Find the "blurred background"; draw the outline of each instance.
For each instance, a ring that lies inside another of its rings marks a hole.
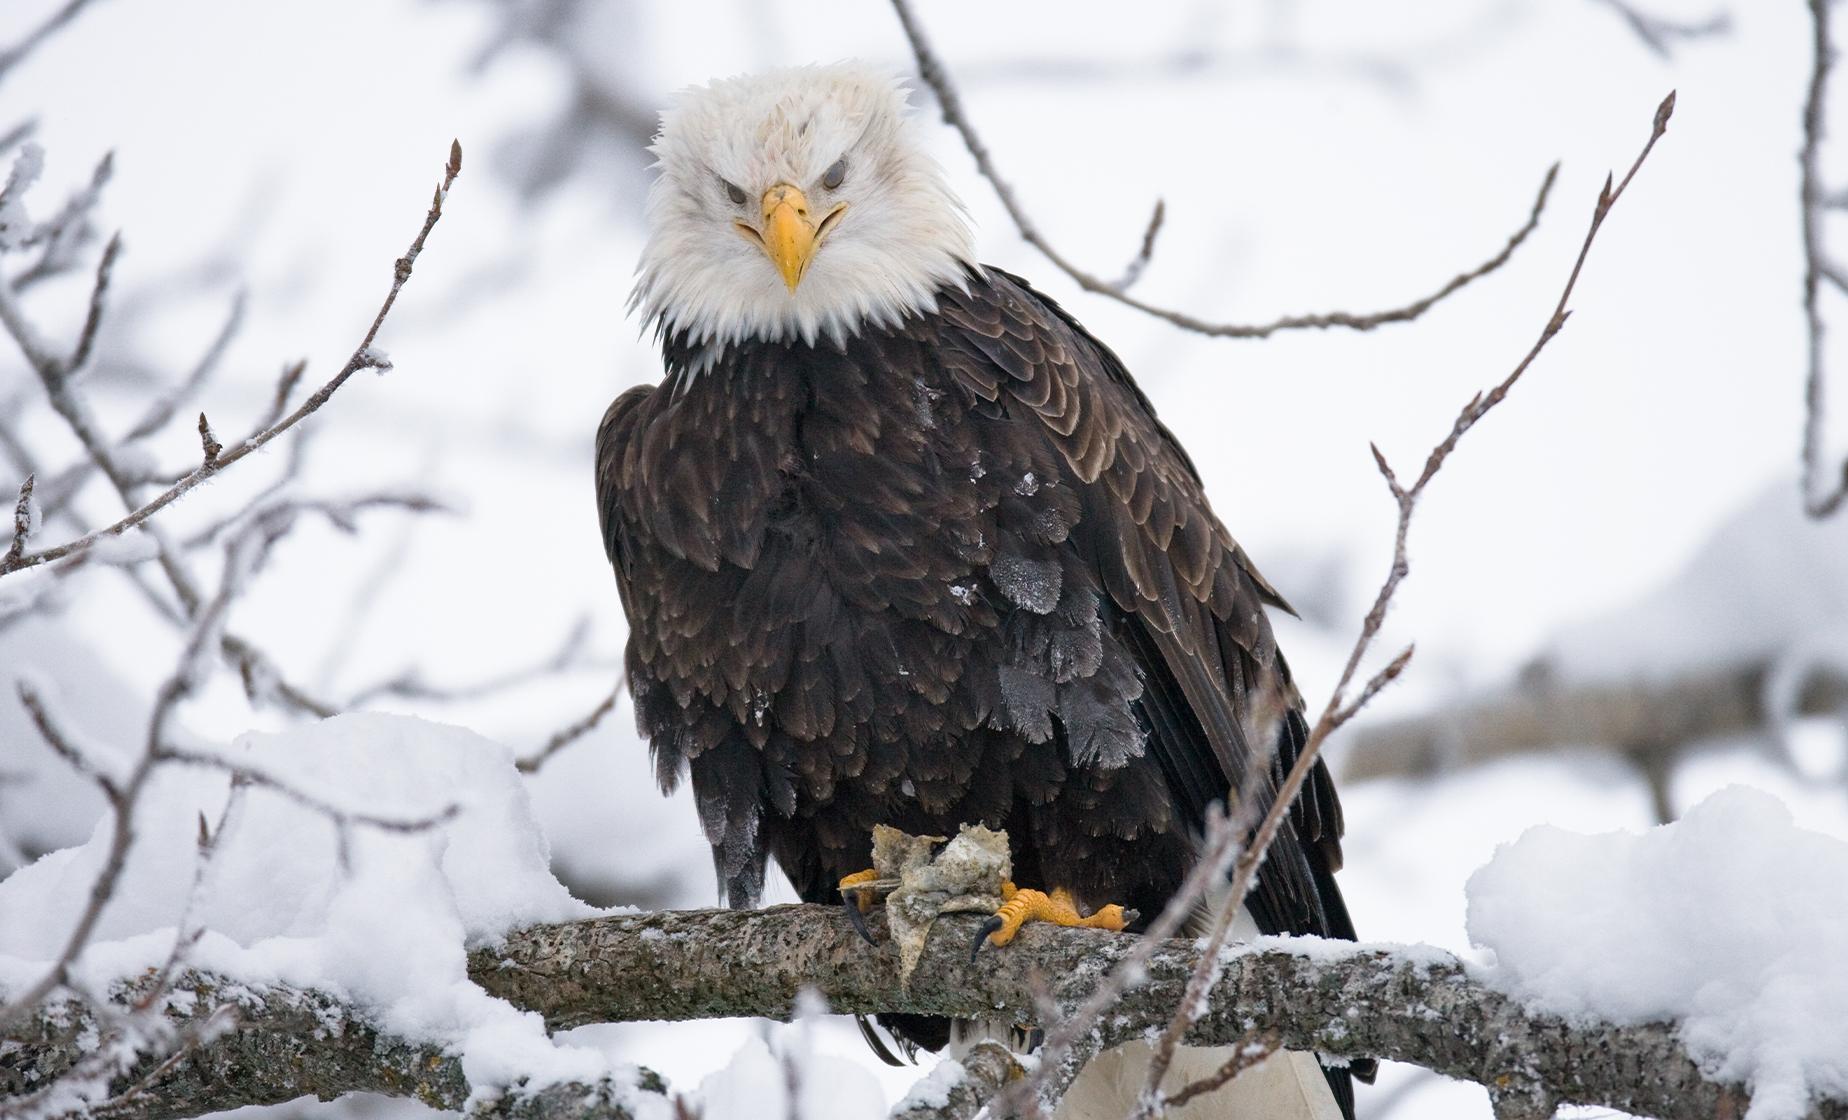
[[[1220,516],[1303,617],[1277,621],[1306,696],[1321,704],[1388,564],[1395,513],[1367,444],[1412,474],[1465,401],[1507,374],[1548,319],[1608,170],[1628,167],[1665,92],[1680,90],[1672,127],[1599,237],[1565,331],[1434,481],[1411,532],[1411,573],[1389,618],[1380,656],[1417,641],[1407,674],[1331,749],[1349,817],[1344,888],[1363,937],[1466,949],[1463,883],[1499,843],[1542,821],[1586,831],[1647,827],[1735,781],[1773,790],[1805,826],[1848,836],[1843,702],[1848,666],[1848,518],[1806,520],[1797,485],[1805,365],[1798,159],[1812,32],[1803,4],[1701,0],[1437,0],[1412,6],[1314,0],[931,1],[918,11],[1004,174],[1055,245],[1101,275],[1121,272],[1159,198],[1167,223],[1136,295],[1209,318],[1258,323],[1288,313],[1397,307],[1490,256],[1522,222],[1549,163],[1564,162],[1541,226],[1508,265],[1409,324],[1238,341],[1191,335],[1077,288],[1023,243],[922,91],[934,144],[977,221],[983,259],[1032,278],[1119,352],[1201,468]],[[310,518],[283,542],[231,616],[277,677],[329,707],[365,706],[467,725],[529,756],[610,693],[625,633],[592,508],[590,444],[605,405],[626,386],[659,378],[658,357],[624,307],[639,246],[654,114],[676,87],[765,66],[861,56],[909,73],[913,62],[891,9],[865,0],[95,0],[0,77],[0,126],[10,163],[30,122],[46,166],[25,205],[42,220],[113,158],[101,200],[27,291],[17,256],[8,275],[47,336],[75,336],[103,238],[120,229],[124,246],[84,387],[104,429],[120,433],[226,344],[175,423],[133,444],[149,479],[185,472],[199,456],[189,417],[204,407],[223,439],[258,422],[286,365],[306,358],[308,386],[335,372],[362,336],[457,137],[466,168],[380,342],[395,368],[361,375],[301,429],[162,515],[175,540],[206,530],[276,484],[309,499],[416,493],[441,500],[447,515],[369,508],[342,525]],[[660,798],[626,704],[530,775],[560,878],[595,904],[703,907],[716,892],[691,802]],[[26,669],[52,681],[87,738],[133,750],[181,642],[151,564],[0,582],[0,677]],[[88,836],[103,806],[38,743],[7,682],[0,699],[0,872]],[[0,351],[0,494],[33,469],[59,482],[40,544],[119,517],[118,496],[72,467],[80,452],[9,341]],[[691,1087],[763,1024],[596,1027],[582,1034]],[[1482,1089],[1393,1066],[1359,1099],[1362,1117],[1487,1116]],[[212,740],[305,717],[227,670],[184,715],[190,732]],[[0,44],[17,43],[67,3],[12,0],[0,8]],[[882,1070],[843,1020],[822,1044],[863,1058],[896,1096],[920,1073]],[[289,1115],[411,1114],[417,1104],[363,1100],[282,1107]],[[1848,409],[1828,446],[1848,447]]]

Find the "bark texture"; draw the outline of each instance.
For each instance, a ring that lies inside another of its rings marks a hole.
[[[531,928],[472,955],[471,974],[487,991],[542,1014],[556,1030],[593,1022],[753,1016],[788,1019],[804,987],[819,990],[834,1010],[1038,1020],[1036,992],[1063,1008],[1074,1006],[1132,946],[1131,937],[1032,924],[1008,948],[968,959],[976,917],[943,919],[908,985],[901,981],[880,913],[871,916],[878,947],[863,942],[837,908],[801,904],[763,910],[662,912]],[[1750,1102],[1748,1087],[1708,1082],[1682,1048],[1673,1024],[1575,1024],[1529,1011],[1474,979],[1447,953],[1425,947],[1369,948],[1307,940],[1299,949],[1266,948],[1228,957],[1207,1008],[1187,1038],[1195,1044],[1227,1044],[1254,1031],[1273,1033],[1284,1048],[1403,1060],[1488,1087],[1501,1116],[1537,1116],[1567,1102],[1674,1120],[1739,1117]],[[439,1107],[460,1108],[469,1094],[457,1061],[436,1049],[383,1034],[352,1008],[325,993],[242,987],[190,972],[175,987],[186,994],[168,1016],[180,1028],[228,1003],[238,1010],[237,1028],[206,1039],[149,1078],[157,1058],[111,1081],[115,1092],[148,1078],[138,1096],[111,1107],[155,1120],[250,1104],[364,1091],[414,1097]],[[0,1107],[72,1067],[97,1024],[85,1014],[51,1008],[0,1036]],[[1175,939],[1154,952],[1143,984],[1127,992],[1095,1041],[1108,1046],[1169,1022],[1198,956],[1193,942]],[[610,1086],[567,1086],[479,1107],[477,1113],[518,1120],[623,1115],[620,1091]],[[1826,1099],[1811,1108],[1815,1120],[1848,1120],[1848,1101]],[[984,1096],[1013,1073],[999,1066],[970,1089]]]
[[[1006,950],[967,957],[977,919],[947,917],[933,934],[908,989],[897,980],[896,956],[888,946],[868,947],[832,907],[786,906],[751,912],[711,911],[666,912],[542,927],[519,933],[497,951],[476,953],[472,971],[483,987],[564,1027],[599,1021],[750,1015],[787,1019],[802,987],[814,987],[840,1012],[904,1011],[950,1016],[1037,1020],[1036,987],[1063,1009],[1076,1005],[1130,947],[1130,937],[1031,924]],[[1509,1113],[1573,1102],[1673,1120],[1740,1116],[1751,1099],[1747,1087],[1708,1082],[1682,1047],[1673,1024],[1587,1026],[1528,1012],[1511,999],[1471,978],[1458,960],[1433,948],[1368,949],[1311,941],[1312,952],[1271,949],[1230,957],[1188,1042],[1226,1045],[1253,1031],[1273,1032],[1284,1048],[1410,1062],[1452,1077],[1483,1084]],[[1198,956],[1193,942],[1177,938],[1150,959],[1145,983],[1127,993],[1106,1023],[1104,1046],[1168,1023]],[[1848,1101],[1819,1101],[1812,1116],[1848,1119]]]

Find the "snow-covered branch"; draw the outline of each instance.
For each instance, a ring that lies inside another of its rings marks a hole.
[[[753,912],[683,910],[531,927],[471,956],[470,976],[490,993],[542,1014],[553,1029],[610,1021],[680,1020],[739,1016],[792,1017],[804,988],[819,990],[834,1010],[1038,1019],[1046,998],[1067,1013],[1133,948],[1136,938],[1031,924],[1009,948],[970,961],[966,948],[980,919],[958,916],[931,935],[918,971],[905,983],[890,944],[870,948],[835,908],[801,904]],[[1489,1087],[1502,1116],[1548,1116],[1560,1102],[1593,1105],[1662,1118],[1737,1116],[1752,1099],[1747,1086],[1707,1081],[1669,1023],[1626,1025],[1568,1020],[1530,1010],[1439,949],[1270,940],[1227,956],[1209,1001],[1187,1038],[1192,1044],[1227,1044],[1259,1032],[1284,1048],[1398,1059]],[[454,1109],[468,1096],[455,1060],[383,1033],[329,994],[229,985],[197,971],[177,980],[169,1016],[178,1026],[227,1004],[238,1014],[236,1029],[203,1040],[156,1077],[141,1069],[140,1115],[178,1116],[307,1094],[325,1097],[361,1090],[413,1097]],[[1168,1022],[1200,955],[1193,940],[1160,943],[1147,960],[1145,982],[1127,992],[1098,1030],[1103,1046],[1137,1037]],[[32,1070],[43,1076],[72,1061],[81,1024],[52,1006],[5,1035],[0,1090],[16,1093]],[[1817,1118],[1848,1117],[1848,1100],[1823,1100],[1810,1109]],[[913,1102],[905,1116],[930,1115]]]
[[[148,981],[118,986],[110,996],[122,1008],[154,996],[163,1003],[165,1031],[186,1041],[171,1053],[158,1052],[112,1073],[87,1111],[91,1117],[169,1120],[245,1105],[281,1103],[308,1095],[325,1101],[358,1091],[413,1098],[434,1108],[462,1110],[481,1120],[627,1120],[635,1114],[622,1103],[635,1091],[630,1085],[555,1085],[534,1093],[489,1095],[473,1101],[461,1059],[439,1044],[392,1035],[334,995],[282,986],[258,987],[200,971],[188,971],[157,994]],[[38,1098],[39,1087],[63,1085],[92,1047],[88,1041],[106,1026],[95,1010],[73,1001],[46,1006],[36,1017],[0,1035],[0,1116],[25,1115],[31,1109],[57,1115],[76,1101]]]

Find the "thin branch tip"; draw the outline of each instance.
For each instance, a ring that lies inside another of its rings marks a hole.
[[[201,439],[203,459],[203,464],[208,467],[215,465],[224,447],[216,438],[209,424],[206,413],[201,411],[198,417],[197,428]]]

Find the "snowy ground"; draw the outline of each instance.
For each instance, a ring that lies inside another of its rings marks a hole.
[[[1384,710],[1444,703],[1545,651],[1601,673],[1709,662],[1749,638],[1796,658],[1833,656],[1848,618],[1836,529],[1811,536],[1791,517],[1801,369],[1794,162],[1807,33],[1800,5],[1734,5],[1734,33],[1657,59],[1601,3],[1448,0],[1406,11],[1340,3],[1148,4],[1125,22],[1119,4],[1036,1],[1011,5],[930,4],[924,14],[1003,167],[1056,242],[1105,273],[1127,260],[1154,198],[1167,199],[1169,228],[1139,295],[1245,321],[1334,305],[1363,310],[1417,296],[1500,245],[1553,158],[1565,163],[1549,217],[1511,267],[1409,327],[1238,344],[1189,337],[1072,289],[1017,239],[947,132],[939,150],[981,226],[983,255],[1050,289],[1122,354],[1203,468],[1222,517],[1310,622],[1282,630],[1309,695],[1319,696],[1386,561],[1392,511],[1366,452],[1371,439],[1403,468],[1441,435],[1463,399],[1507,370],[1545,321],[1605,171],[1632,158],[1662,93],[1681,91],[1673,128],[1600,239],[1567,331],[1438,480],[1413,532],[1413,572],[1383,642],[1419,641],[1419,658]],[[560,109],[568,88],[557,56],[523,45],[470,69],[499,24],[485,3],[176,1],[160,5],[99,4],[0,87],[0,124],[39,114],[50,200],[117,151],[106,211],[127,242],[97,390],[110,418],[131,414],[148,391],[146,370],[181,370],[206,343],[239,280],[251,290],[250,319],[207,403],[221,427],[259,414],[282,362],[305,355],[323,376],[351,349],[421,211],[453,135],[470,162],[386,337],[396,370],[352,384],[321,418],[309,475],[318,493],[415,481],[456,499],[463,516],[292,538],[235,615],[297,674],[335,692],[416,663],[437,681],[467,681],[540,659],[587,613],[600,668],[472,704],[395,704],[526,750],[601,696],[623,631],[590,511],[588,445],[606,401],[656,368],[622,309],[639,241],[636,164],[602,160],[537,197],[520,195],[521,138]],[[1365,937],[1467,948],[1465,880],[1533,824],[1597,834],[1650,823],[1645,787],[1610,755],[1590,749],[1427,781],[1382,781],[1346,789],[1350,859],[1342,880]],[[658,798],[626,709],[525,784],[559,878],[595,904],[707,905],[714,893],[691,804]],[[609,8],[577,46],[595,69],[648,105],[674,86],[755,66],[858,55],[904,66],[903,42],[882,4],[662,2]],[[0,677],[20,665],[54,681],[88,737],[133,748],[152,688],[172,666],[173,638],[106,577],[95,578],[56,622],[0,631]],[[1840,725],[1801,724],[1794,771],[1747,744],[1714,744],[1675,777],[1682,808],[1735,781],[1771,790],[1807,829],[1848,837]],[[101,806],[44,754],[11,702],[0,696],[0,769],[31,780],[0,783],[0,859],[84,842]],[[581,1029],[571,1041],[696,1086],[766,1027],[742,1023]],[[1362,1115],[1485,1116],[1482,1091],[1388,1069]],[[205,741],[279,725],[222,681],[184,720]],[[813,1046],[865,1070],[893,1098],[918,1074],[878,1068],[847,1023],[812,1026]],[[1768,546],[1695,581],[1672,581],[1729,519]],[[1203,48],[1210,65],[1174,74],[1138,69],[1183,45]],[[0,11],[0,43],[54,6],[20,0]],[[25,429],[63,454],[40,408]],[[1661,0],[1654,10],[1698,19],[1708,7]],[[23,372],[0,356],[0,401]],[[78,315],[75,289],[45,303]],[[191,444],[159,449],[174,464],[196,453]]]

